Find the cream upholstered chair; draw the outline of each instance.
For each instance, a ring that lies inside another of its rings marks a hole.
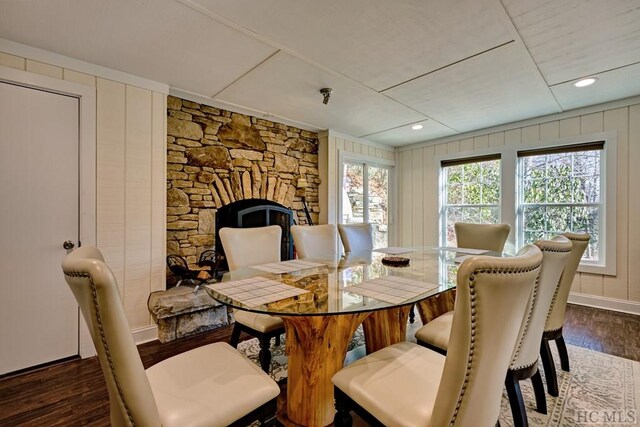
[[[106,264],[99,250],[95,247],[83,246],[66,256],[62,265],[66,280],[79,305],[92,337],[109,392],[111,426],[151,426],[164,427],[245,425],[258,418],[264,423],[273,424],[275,420],[276,400],[279,390],[277,384],[250,361],[225,343],[210,344],[180,354],[158,363],[145,371],[130,331],[114,275]]]
[[[457,246],[461,248],[479,249],[499,252],[503,251],[505,243],[510,231],[510,226],[507,224],[479,224],[459,222],[454,224]]]
[[[371,224],[367,223],[361,223],[357,224],[338,224],[338,229],[345,252],[350,252],[369,251],[373,249],[372,230]]]
[[[325,225],[306,226],[292,225],[291,232],[298,257],[302,259],[315,257],[337,253],[337,232],[335,224],[327,224]]]
[[[557,375],[550,349],[549,342],[555,340],[558,350],[562,370],[566,371],[570,370],[568,355],[566,345],[562,333],[562,329],[565,319],[565,312],[569,293],[577,270],[583,255],[589,243],[590,238],[589,234],[583,233],[563,233],[573,244],[569,259],[560,280],[556,294],[553,299],[550,311],[545,325],[541,347],[541,357],[543,364],[549,394],[553,396],[558,396]]]
[[[535,242],[543,254],[543,262],[539,277],[529,300],[528,306],[524,314],[525,322],[523,322],[505,381],[515,426],[524,426],[528,425],[526,412],[519,384],[519,380],[531,379],[533,384],[538,412],[546,414],[546,402],[544,388],[538,368],[539,349],[545,324],[553,298],[558,287],[558,283],[569,258],[572,247],[571,241],[562,236],[557,236],[550,240],[542,240]],[[428,323],[415,333],[419,344],[445,354],[449,346],[449,336],[451,332],[452,311]]]
[[[426,426],[433,427],[456,426],[493,427],[498,419],[504,380],[522,323],[525,310],[542,262],[542,254],[536,246],[530,245],[523,248],[516,257],[506,258],[480,256],[468,258],[460,265],[457,277],[457,293],[453,318],[449,352],[446,357],[416,344],[405,342],[392,345],[375,352],[342,369],[333,377],[337,413],[334,420],[336,426],[349,425],[351,418],[349,412],[352,408],[367,420],[374,417],[376,425],[397,426]]]
[[[272,226],[251,228],[230,228],[226,227],[219,230],[221,241],[224,249],[230,272],[245,267],[267,263],[280,261],[282,228],[276,224]],[[279,344],[280,337],[285,331],[283,321],[278,317],[241,310],[234,310],[235,323],[230,342],[233,347],[237,347],[241,331],[259,338],[260,346],[259,358],[263,370],[268,373],[270,369],[271,361],[270,342],[271,338],[276,338],[276,344]]]

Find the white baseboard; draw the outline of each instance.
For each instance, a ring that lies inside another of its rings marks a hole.
[[[575,304],[616,311],[621,312],[638,315],[640,315],[640,302],[636,302],[616,299],[606,297],[589,295],[578,293],[571,293],[567,302]]]
[[[134,342],[138,345],[148,342],[153,341],[158,339],[158,329],[157,325],[152,325],[145,327],[135,329],[131,331],[134,338]]]

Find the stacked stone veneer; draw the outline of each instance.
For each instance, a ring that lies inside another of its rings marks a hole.
[[[183,255],[194,269],[201,252],[212,248],[214,241],[215,212],[217,208],[237,200],[256,198],[272,200],[294,210],[298,224],[306,223],[301,197],[305,196],[313,220],[316,224],[319,212],[318,197],[318,134],[281,124],[168,96],[167,139],[167,254]],[[298,188],[299,178],[306,178],[307,188]]]

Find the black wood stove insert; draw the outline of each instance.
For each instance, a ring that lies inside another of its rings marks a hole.
[[[279,225],[282,229],[281,254],[281,260],[288,260],[293,259],[293,242],[290,232],[290,228],[293,223],[293,212],[282,205],[272,201],[264,199],[245,199],[228,204],[217,210],[215,224],[215,251],[224,256],[224,250],[218,232],[222,227],[243,228],[260,227],[272,225]],[[219,266],[219,270],[224,271],[228,270],[228,266],[225,257]]]

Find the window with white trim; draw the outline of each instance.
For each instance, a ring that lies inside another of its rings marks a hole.
[[[390,223],[391,201],[389,193],[392,167],[353,160],[344,160],[343,165],[341,204],[341,216],[339,221],[346,224],[353,223],[370,223],[372,227],[372,235],[373,243],[376,248],[389,246],[390,236],[389,237]]]
[[[615,133],[607,132],[593,135],[567,138],[561,141],[490,148],[438,157],[440,165],[440,197],[439,212],[441,245],[452,246],[456,245],[453,224],[459,221],[482,223],[508,223],[512,229],[505,249],[509,252],[540,239],[548,239],[565,232],[587,232],[591,238],[579,267],[579,271],[599,274],[616,275],[616,176],[617,148]]]
[[[441,161],[442,173],[443,200],[441,212],[441,244],[447,246],[456,246],[454,226],[455,222],[490,223],[500,223],[501,211],[500,197],[501,193],[501,164],[500,155],[485,156]]]
[[[604,145],[604,141],[577,145],[518,151],[519,190],[517,217],[518,241],[524,244],[532,243],[540,239],[547,239],[567,231],[587,233],[592,237],[583,257],[583,261],[596,263],[600,262],[602,252],[600,235],[603,210],[602,172],[603,164],[601,157]]]

